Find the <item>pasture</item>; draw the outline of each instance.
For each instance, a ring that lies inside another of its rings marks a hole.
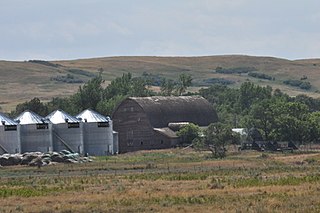
[[[264,153],[252,151],[229,152],[226,159],[212,159],[209,152],[200,152],[189,149],[170,149],[168,150],[142,151],[115,156],[97,157],[94,162],[81,164],[58,164],[40,168],[23,166],[5,167],[0,168],[0,212],[40,212],[44,213],[55,212],[195,212],[320,212],[320,153],[316,152],[299,151],[294,153]]]

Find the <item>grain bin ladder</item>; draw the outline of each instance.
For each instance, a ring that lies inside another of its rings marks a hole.
[[[54,130],[53,133],[62,143],[70,152],[75,153],[75,152],[67,143],[67,142],[62,139],[58,134],[58,132],[57,134]]]

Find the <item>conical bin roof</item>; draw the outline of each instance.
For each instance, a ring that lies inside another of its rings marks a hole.
[[[85,110],[76,116],[77,119],[81,119],[84,122],[109,122],[110,120],[110,118],[102,115],[90,109],[86,109],[88,110]]]
[[[53,124],[68,123],[79,123],[80,121],[76,118],[67,113],[62,110],[57,110],[49,114],[46,118],[46,119],[50,120]]]
[[[15,118],[15,121],[22,125],[31,124],[37,124],[50,123],[50,121],[39,115],[31,111],[27,110],[27,111],[22,112],[19,116]]]

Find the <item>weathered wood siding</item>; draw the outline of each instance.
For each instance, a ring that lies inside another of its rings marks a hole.
[[[119,133],[119,152],[121,153],[140,150],[153,149],[167,148],[171,147],[171,139],[164,136],[155,132],[152,127],[147,116],[143,110],[135,101],[129,100],[124,100],[118,108],[113,115],[113,120],[114,130]]]

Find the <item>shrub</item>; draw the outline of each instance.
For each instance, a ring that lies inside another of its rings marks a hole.
[[[247,74],[250,76],[256,78],[270,80],[274,80],[274,79],[273,77],[263,73],[251,72]]]
[[[256,71],[257,69],[253,67],[243,67],[227,68],[218,67],[214,70],[218,73],[229,74],[238,74],[247,73],[252,71]]]
[[[283,82],[283,83],[291,86],[298,87],[301,89],[308,90],[311,88],[311,83],[306,81],[296,80],[286,80],[284,81]]]
[[[68,75],[59,75],[55,77],[53,77],[49,80],[54,81],[66,83],[84,83],[84,81],[80,79],[76,78],[72,75],[70,74],[66,74]]]

